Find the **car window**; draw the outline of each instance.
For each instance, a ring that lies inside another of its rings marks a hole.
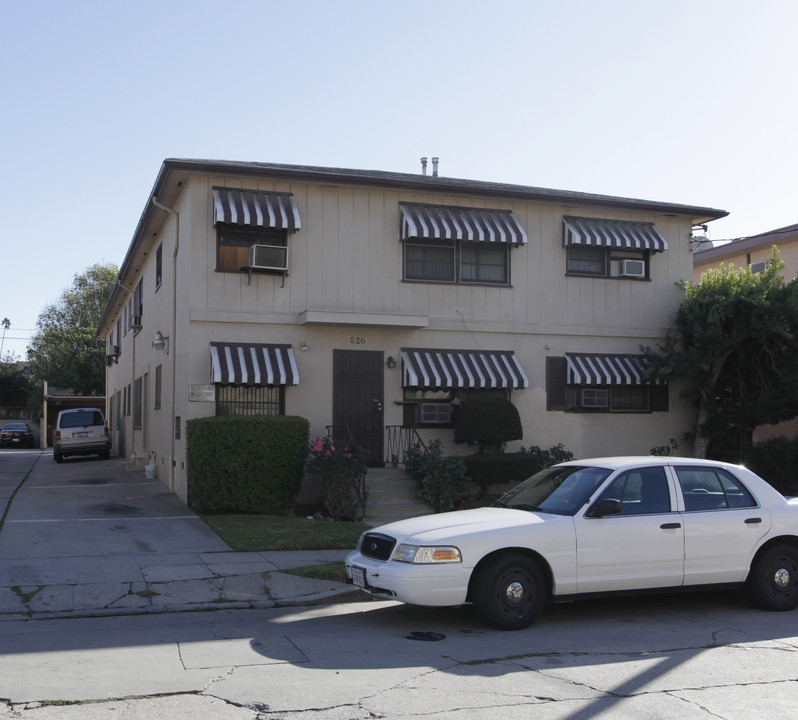
[[[636,469],[624,472],[614,479],[601,495],[601,500],[612,499],[622,501],[622,515],[635,515],[670,512],[671,506],[667,478],[663,467],[649,467]]]
[[[502,506],[534,510],[563,515],[573,515],[580,509],[612,471],[604,467],[568,466],[556,466],[544,469],[501,497],[496,504]]]
[[[688,467],[674,467],[681,486],[686,511],[699,511],[743,507],[756,507],[756,501],[744,485],[736,478],[726,471],[720,468]]]
[[[67,413],[62,416],[59,424],[61,428],[78,427],[94,425],[104,425],[102,414],[98,411],[92,412],[77,412]]]

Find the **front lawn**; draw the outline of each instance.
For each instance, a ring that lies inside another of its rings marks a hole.
[[[336,522],[321,520],[309,520],[303,517],[264,515],[202,515],[203,520],[235,551],[282,551],[332,549],[354,549],[360,534],[367,529],[366,525],[354,522]]]

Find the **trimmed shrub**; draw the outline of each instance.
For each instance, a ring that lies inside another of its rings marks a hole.
[[[186,456],[189,506],[198,513],[276,513],[290,506],[300,488],[306,458],[309,435],[309,423],[305,418],[290,416],[248,416],[244,417],[213,417],[189,420],[186,424]]]
[[[531,455],[537,458],[540,463],[540,469],[548,467],[562,462],[566,462],[574,459],[573,453],[567,450],[561,442],[548,449],[543,449],[537,446],[532,446],[528,448],[522,447],[520,451]]]
[[[315,480],[320,489],[323,503],[329,515],[335,520],[357,520],[359,511],[367,501],[361,490],[360,481],[366,470],[365,462],[369,452],[353,443],[340,443],[336,445],[332,439],[317,437],[308,450],[306,470]]]
[[[493,485],[510,483],[517,484],[538,472],[543,466],[537,456],[524,452],[493,455],[475,454],[464,458],[468,474],[472,481],[480,486],[480,493],[483,497],[488,494],[489,488]]]
[[[431,440],[427,453],[418,444],[407,451],[404,457],[406,471],[417,481],[417,496],[432,506],[436,512],[444,512],[453,509],[456,495],[469,487],[470,483],[463,457],[456,456],[443,456],[440,439]]]
[[[464,442],[470,445],[477,445],[479,453],[491,454],[501,453],[506,442],[521,439],[523,435],[522,425],[517,408],[505,397],[489,394],[478,394],[472,396],[462,404],[458,411],[455,429],[455,442]]]

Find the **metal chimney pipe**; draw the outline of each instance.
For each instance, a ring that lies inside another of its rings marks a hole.
[[[437,157],[433,157],[432,160],[433,169],[432,174],[433,178],[438,176],[438,168],[439,158]]]
[[[426,176],[427,174],[427,166],[428,158],[426,157],[421,157],[422,171],[422,175]]]

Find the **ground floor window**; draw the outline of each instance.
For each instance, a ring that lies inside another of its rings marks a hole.
[[[509,399],[509,391],[492,389],[432,389],[405,388],[403,398],[404,413],[403,422],[404,427],[429,428],[455,428],[458,410],[461,404],[475,396],[487,394],[497,394]]]
[[[285,413],[284,394],[284,386],[257,386],[216,384],[216,416],[245,416],[268,415],[281,415]]]

